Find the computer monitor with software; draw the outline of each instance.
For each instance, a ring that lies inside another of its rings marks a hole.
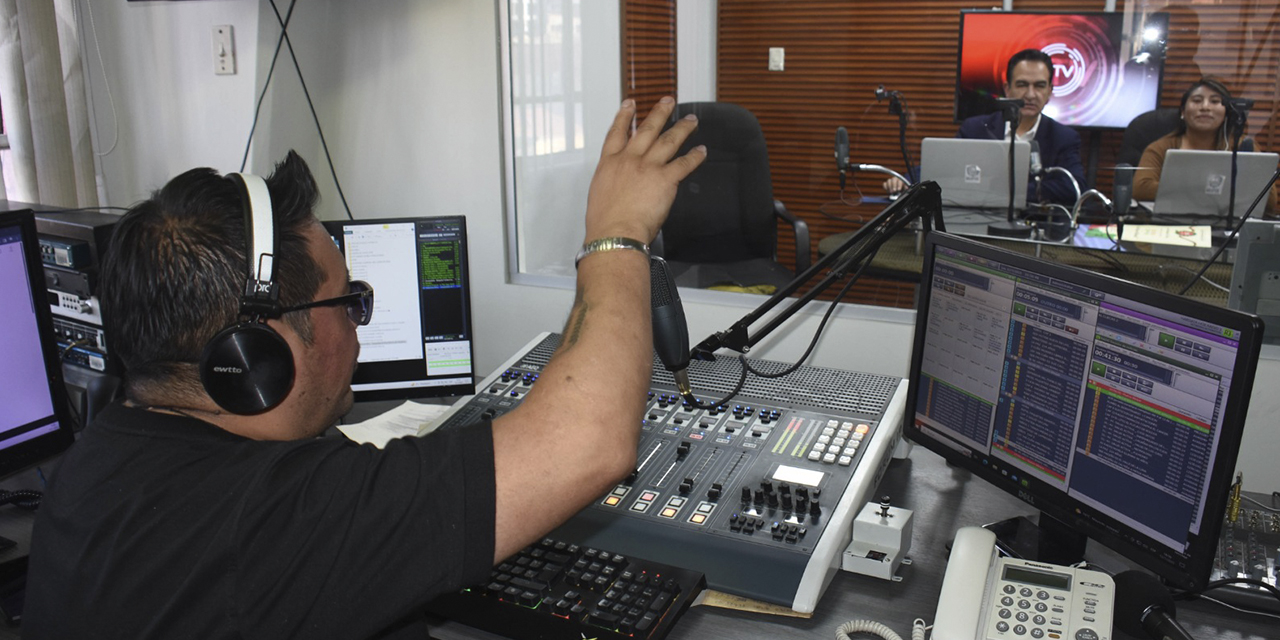
[[[0,448],[0,478],[15,473],[64,451],[73,442],[73,430],[44,278],[40,247],[32,211],[0,212],[0,355]]]
[[[474,393],[474,354],[470,298],[468,253],[465,218],[461,216],[442,216],[367,220],[326,221],[324,225],[345,257],[350,277],[370,283],[374,290],[375,307],[371,323],[357,329],[361,348],[352,384],[357,401],[407,399],[466,395]]]
[[[946,234],[933,233],[926,242],[915,338],[909,378],[907,437],[1040,510],[1038,527],[1023,527],[1035,542],[1053,542],[1038,549],[1006,536],[1002,543],[1017,554],[1066,565],[1082,556],[1086,538],[1095,539],[1183,588],[1203,587],[1209,579],[1237,457],[1260,348],[1262,325],[1254,316]],[[994,528],[999,536],[1011,528],[1002,523]]]

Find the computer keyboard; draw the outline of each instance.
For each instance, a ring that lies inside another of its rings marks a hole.
[[[662,640],[707,584],[703,573],[548,538],[528,547],[494,568],[489,583],[439,597],[427,605],[430,612],[444,618],[518,640],[562,639],[575,637],[644,640]]]

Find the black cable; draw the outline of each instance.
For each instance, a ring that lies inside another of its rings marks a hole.
[[[1280,589],[1264,581],[1248,578],[1228,578],[1209,582],[1203,589],[1196,591],[1187,591],[1174,594],[1173,598],[1183,600],[1192,599],[1200,596],[1211,590],[1233,584],[1245,584],[1261,588],[1267,591],[1280,602]]]
[[[751,373],[763,378],[779,378],[790,374],[799,369],[811,354],[825,329],[825,327],[838,304],[858,280],[874,259],[876,252],[869,255],[846,284],[834,298],[828,307],[806,350],[795,363],[783,371],[771,374],[758,371],[747,364],[744,359],[744,364]]]
[[[36,510],[39,506],[43,495],[40,491],[20,489],[12,491],[0,490],[0,505],[10,504],[26,510]]]
[[[868,255],[858,267],[854,274],[830,303],[806,350],[797,361],[782,371],[775,373],[765,373],[751,367],[744,354],[739,355],[742,371],[737,385],[726,397],[712,404],[706,404],[696,398],[692,393],[682,394],[683,399],[691,408],[704,409],[714,409],[724,406],[738,394],[745,384],[747,373],[750,372],[758,377],[771,379],[783,377],[792,373],[799,369],[812,353],[835,309],[874,260],[878,250]],[[865,242],[872,242],[885,233],[883,228],[874,235],[869,237]],[[843,265],[846,270],[854,265]]]
[[[740,393],[745,384],[749,367],[747,364],[745,355],[740,354],[739,359],[741,366],[739,379],[735,387],[725,397],[711,404],[707,404],[696,398],[692,392],[682,393],[681,396],[689,407],[694,408],[710,410],[726,406],[735,397]]]
[[[284,26],[278,39],[269,69],[255,108],[254,116],[240,167],[241,172],[245,171],[249,153],[260,115],[260,111],[268,88],[272,79],[287,29],[287,25],[291,20],[292,14],[297,0],[293,0],[290,5],[284,21]]]
[[[1179,291],[1177,295],[1185,295],[1190,288],[1200,279],[1237,236],[1242,227],[1262,200],[1267,197],[1280,175],[1280,171],[1276,171],[1271,178],[1242,216],[1239,221],[1217,250],[1206,262],[1199,272]]]
[[[274,0],[269,0],[273,10],[282,29],[282,33],[296,71],[308,105],[316,125],[320,141],[334,181],[336,189],[349,219],[354,220],[343,191],[340,185],[332,159],[311,97],[292,46],[291,40],[288,36],[285,22],[281,16]]]

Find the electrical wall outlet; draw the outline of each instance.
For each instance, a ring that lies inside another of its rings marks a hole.
[[[785,51],[784,47],[769,47],[768,68],[771,71],[784,71]]]
[[[233,31],[232,25],[215,25],[213,29],[212,42],[215,75],[234,75],[236,71]]]

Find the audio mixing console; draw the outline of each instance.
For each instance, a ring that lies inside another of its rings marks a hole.
[[[749,376],[741,392],[725,406],[711,411],[690,406],[680,398],[671,375],[656,360],[634,473],[553,533],[554,537],[703,572],[711,589],[787,606],[799,612],[810,613],[841,564],[841,556],[850,541],[852,521],[880,479],[899,440],[907,383],[900,378],[807,366],[778,379]],[[514,409],[531,389],[559,343],[559,334],[543,334],[477,387],[477,394],[455,403],[440,428],[455,428]],[[696,395],[708,404],[726,396],[738,383],[742,366],[736,357],[722,357],[713,362],[693,361],[688,369]],[[751,359],[752,368],[769,374],[786,369],[785,363]]]

